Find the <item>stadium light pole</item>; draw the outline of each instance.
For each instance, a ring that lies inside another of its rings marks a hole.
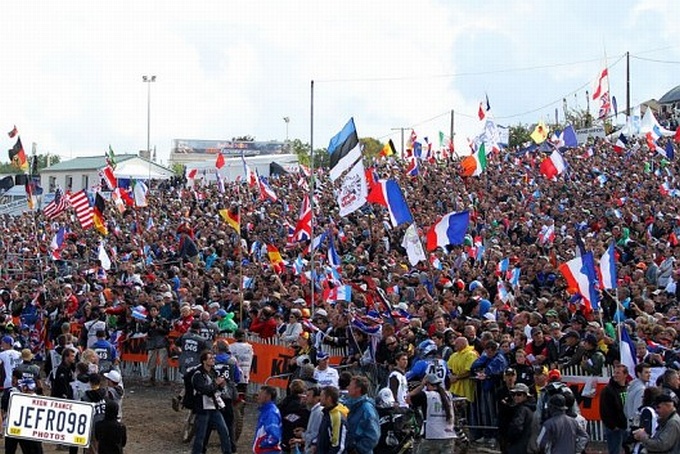
[[[286,124],[286,138],[285,140],[287,144],[289,140],[289,126],[290,118],[286,116],[287,117],[283,117],[283,120]]]
[[[146,148],[148,155],[148,159],[151,160],[150,147],[150,88],[152,83],[156,81],[156,75],[146,76],[145,74],[142,78],[143,82],[147,84],[147,148]]]

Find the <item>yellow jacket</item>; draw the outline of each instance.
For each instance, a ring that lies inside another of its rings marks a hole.
[[[453,394],[465,397],[472,402],[475,400],[475,383],[469,376],[471,366],[479,356],[473,346],[469,346],[458,352],[454,352],[450,357],[447,364],[452,374],[456,376],[467,375],[467,378],[459,379],[451,385],[450,390]]]

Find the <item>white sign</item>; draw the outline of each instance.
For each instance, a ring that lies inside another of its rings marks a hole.
[[[606,136],[604,128],[601,126],[596,126],[594,127],[586,128],[582,129],[578,129],[575,131],[576,133],[578,144],[582,144],[586,143],[589,137],[594,137],[605,138]]]
[[[337,193],[337,199],[339,207],[339,214],[344,217],[359,209],[366,203],[367,199],[368,191],[363,163],[360,159],[343,178],[342,184]]]
[[[4,434],[6,436],[50,443],[55,443],[83,447],[89,447],[94,410],[94,405],[90,403],[26,394],[15,392],[10,395],[9,405]]]

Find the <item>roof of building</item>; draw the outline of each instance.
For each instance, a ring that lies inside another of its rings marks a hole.
[[[64,171],[87,170],[98,170],[104,168],[106,165],[106,158],[103,154],[99,156],[79,157],[52,165],[42,170],[42,172]],[[122,154],[115,156],[115,161],[119,163],[139,156],[135,154]]]
[[[669,91],[660,98],[659,101],[660,104],[668,104],[680,101],[680,84]]]

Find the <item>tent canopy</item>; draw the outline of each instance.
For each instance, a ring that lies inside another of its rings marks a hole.
[[[165,171],[159,166],[150,163],[146,163],[131,159],[122,162],[118,164],[114,172],[115,178],[142,179],[170,179],[174,174],[170,171]]]

